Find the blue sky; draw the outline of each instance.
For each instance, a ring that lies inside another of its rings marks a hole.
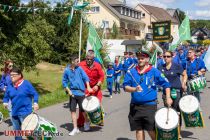
[[[128,5],[135,7],[138,3],[142,3],[159,7],[166,8],[178,8],[186,12],[190,18],[191,19],[209,19],[210,21],[210,0],[126,0]],[[66,0],[48,0],[51,1],[57,1],[62,2]],[[21,0],[23,3],[30,1],[28,0]]]

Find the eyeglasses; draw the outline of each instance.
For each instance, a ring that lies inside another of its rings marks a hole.
[[[86,60],[91,61],[95,60],[94,59],[90,59],[86,58]]]
[[[10,77],[14,77],[20,74],[17,73],[15,74],[10,74]]]
[[[162,56],[165,58],[171,58],[171,56]]]

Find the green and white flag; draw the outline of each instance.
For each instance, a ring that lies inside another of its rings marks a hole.
[[[209,46],[208,50],[205,55],[204,60],[205,65],[208,70],[209,72],[210,70],[210,60],[209,62],[210,58],[210,48]]]
[[[149,63],[153,65],[155,67],[157,67],[157,49],[156,49],[153,54],[151,58],[150,59]]]
[[[179,34],[175,34],[177,35],[175,36],[171,46],[170,46],[169,50],[174,51],[177,47],[182,41],[191,40],[190,24],[189,18],[187,15],[184,20],[182,22],[181,26],[179,28]]]
[[[94,50],[95,54],[95,57],[99,59],[100,63],[103,64],[103,61],[100,55],[100,50],[102,47],[103,46],[98,34],[97,33],[94,27],[90,22],[89,24],[89,31],[87,43],[87,47],[86,49],[87,51],[91,49]]]

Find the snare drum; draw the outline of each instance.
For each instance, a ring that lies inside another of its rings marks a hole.
[[[44,137],[44,139],[49,139],[53,138],[54,135],[52,134],[58,133],[56,125],[42,117],[41,117],[38,115],[34,113],[33,113],[29,115],[24,119],[24,120],[22,124],[21,129],[24,130],[33,131],[33,135],[32,133],[31,135],[36,138]],[[30,135],[29,138],[29,139],[33,139]],[[40,135],[41,133],[41,137]]]
[[[103,118],[102,111],[100,104],[100,103],[97,97],[93,96],[88,96],[90,97],[87,97],[83,100],[82,105],[83,109],[85,110],[88,115],[89,119],[90,119],[91,123],[95,124],[99,124],[101,123]]]
[[[196,92],[200,91],[206,87],[206,78],[202,76],[198,76],[194,78],[189,81],[187,85],[190,92]]]
[[[185,126],[188,127],[202,127],[204,126],[204,122],[203,119],[202,114],[199,110],[199,102],[197,98],[195,96],[191,95],[187,95],[183,97],[182,97],[179,102],[179,106],[182,113],[183,119],[184,117]]]
[[[178,140],[179,138],[179,126],[178,128],[179,121],[179,117],[177,113],[174,109],[170,108],[163,107],[156,112],[155,116],[156,132],[156,140]],[[167,117],[168,115],[168,119]]]

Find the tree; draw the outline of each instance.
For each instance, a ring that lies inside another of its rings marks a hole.
[[[119,32],[116,22],[114,22],[113,25],[112,29],[111,36],[112,39],[116,39],[118,37],[119,33]]]
[[[43,19],[37,16],[35,20],[30,17],[29,16],[25,25],[24,25],[22,29],[19,33],[17,37],[17,40],[13,40],[11,44],[8,43],[4,45],[1,49],[4,55],[2,56],[1,60],[10,59],[12,59],[20,68],[28,70],[35,68],[35,65],[39,63],[42,60],[49,57],[51,51],[49,43],[54,37],[55,35],[54,31],[54,27],[50,25]]]

